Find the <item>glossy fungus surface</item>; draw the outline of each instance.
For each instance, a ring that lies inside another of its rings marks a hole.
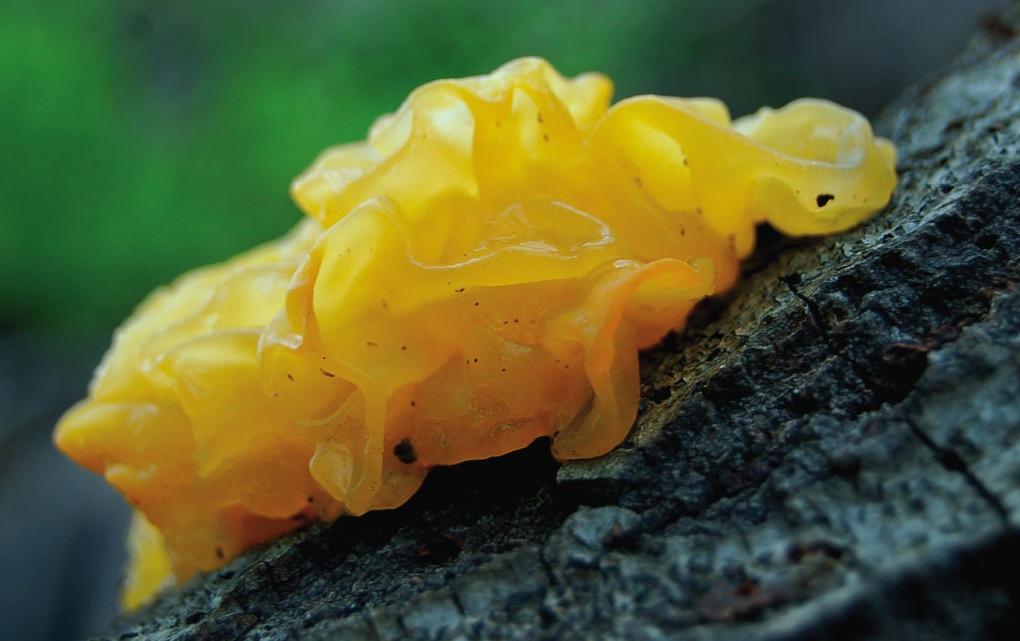
[[[415,492],[431,467],[500,455],[548,435],[558,460],[599,456],[621,443],[635,419],[639,398],[638,351],[683,325],[696,302],[733,285],[740,259],[753,251],[755,225],[765,221],[787,234],[821,234],[847,229],[884,207],[895,184],[893,146],[873,136],[865,118],[829,102],[807,99],[733,121],[717,100],[640,96],[610,106],[611,81],[596,73],[565,79],[543,60],[522,58],[482,77],[432,82],[414,91],[396,113],[377,120],[365,141],[329,149],[293,185],[293,196],[307,216],[288,236],[217,266],[197,270],[151,295],[119,330],[84,400],[66,414],[57,428],[56,444],[81,464],[104,475],[137,509],[124,605],[135,608],[168,582],[218,567],[243,551],[314,521],[398,506]]]

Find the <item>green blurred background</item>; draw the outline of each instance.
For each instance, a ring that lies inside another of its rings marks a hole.
[[[515,56],[545,55],[566,75],[599,69],[615,79],[618,97],[641,93],[719,96],[737,115],[808,94],[833,99],[873,116],[902,89],[947,62],[987,15],[1012,3],[1008,0],[529,0],[513,3],[450,1],[205,0],[1,0],[0,19],[0,569],[0,638],[68,640],[101,630],[114,612],[127,508],[112,490],[53,451],[48,435],[61,411],[80,396],[113,328],[150,290],[190,268],[225,258],[288,230],[300,216],[288,195],[288,183],[327,146],[362,138],[376,116],[394,110],[412,88],[433,78],[486,73]]]
[[[708,2],[523,2],[519,3],[435,2],[206,2],[194,0],[86,2],[6,0],[8,17],[0,26],[0,138],[3,142],[0,199],[0,323],[9,326],[107,326],[124,316],[145,293],[187,268],[223,258],[284,232],[299,216],[288,198],[288,182],[327,145],[362,138],[375,117],[396,108],[410,89],[433,78],[485,73],[513,57],[530,54],[547,56],[567,75],[597,68],[617,78],[619,95],[677,89],[670,76],[688,58],[691,39],[723,26]],[[730,2],[736,16],[759,3],[752,0]],[[800,82],[796,70],[783,76],[783,89]],[[744,64],[734,67],[734,76],[753,77]]]
[[[118,0],[79,2],[5,0],[0,21],[0,288],[0,327],[108,327],[126,315],[145,293],[188,268],[221,259],[284,232],[299,216],[288,198],[287,183],[327,145],[361,138],[375,117],[396,108],[410,89],[435,77],[486,73],[514,56],[545,55],[566,74],[601,69],[616,80],[618,97],[644,92],[715,95],[726,100],[737,114],[806,94],[832,97],[869,112],[889,98],[935,46],[952,51],[973,20],[949,38],[915,12],[927,3],[926,14],[970,12],[1006,2],[872,0],[868,1],[659,0],[490,3],[456,0],[446,2]],[[855,60],[864,80],[830,69],[830,60]],[[897,15],[912,12],[918,24],[908,45]]]

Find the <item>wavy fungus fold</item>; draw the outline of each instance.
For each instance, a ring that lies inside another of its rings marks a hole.
[[[696,302],[733,285],[740,259],[753,249],[755,224],[768,222],[787,234],[818,234],[848,229],[884,206],[896,182],[893,145],[874,136],[862,116],[825,101],[803,100],[732,122],[724,105],[716,100],[641,96],[610,106],[611,81],[596,73],[565,79],[542,59],[515,60],[488,76],[432,82],[414,91],[396,113],[378,119],[365,141],[329,149],[292,184],[293,197],[307,216],[288,236],[219,265],[195,271],[151,295],[118,331],[85,400],[67,412],[56,429],[56,444],[79,463],[105,476],[137,510],[123,604],[136,608],[169,581],[213,569],[250,548],[315,521],[395,507],[413,495],[431,467],[500,455],[546,435],[557,459],[601,456],[624,440],[635,418],[639,398],[638,351],[683,325]]]

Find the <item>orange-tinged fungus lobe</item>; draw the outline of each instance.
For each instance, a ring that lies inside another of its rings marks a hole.
[[[431,467],[504,454],[547,435],[558,460],[598,456],[615,447],[629,431],[638,408],[638,351],[680,326],[698,300],[732,286],[740,259],[752,251],[755,225],[766,220],[786,234],[820,234],[847,229],[884,207],[895,184],[893,146],[874,136],[862,116],[828,102],[807,99],[731,122],[725,106],[714,100],[640,96],[610,106],[611,83],[598,73],[565,80],[544,60],[522,58],[484,77],[432,82],[414,91],[398,111],[375,122],[367,141],[329,149],[293,185],[293,196],[308,217],[284,238],[219,265],[192,272],[151,296],[119,330],[84,400],[64,416],[55,432],[58,446],[83,465],[106,476],[138,510],[131,537],[132,561],[123,599],[127,608],[147,601],[172,575],[179,580],[217,567],[246,550],[311,522],[400,505],[414,493]]]

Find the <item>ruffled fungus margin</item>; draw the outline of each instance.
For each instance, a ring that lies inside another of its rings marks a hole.
[[[293,197],[308,216],[288,236],[217,266],[196,270],[150,296],[118,331],[85,399],[64,415],[54,436],[60,449],[116,486],[136,509],[123,605],[134,609],[168,582],[218,567],[244,551],[311,522],[400,505],[417,490],[431,467],[504,454],[547,435],[558,460],[599,456],[619,444],[634,422],[639,398],[637,352],[683,324],[695,303],[734,284],[740,260],[753,250],[755,224],[766,221],[788,235],[818,234],[846,230],[884,207],[896,182],[893,145],[874,136],[864,117],[826,101],[803,100],[732,122],[719,100],[639,96],[610,106],[611,82],[597,73],[565,79],[543,60],[531,58],[510,62],[489,76],[433,82],[415,90],[396,113],[377,120],[366,141],[329,149],[293,185]]]

